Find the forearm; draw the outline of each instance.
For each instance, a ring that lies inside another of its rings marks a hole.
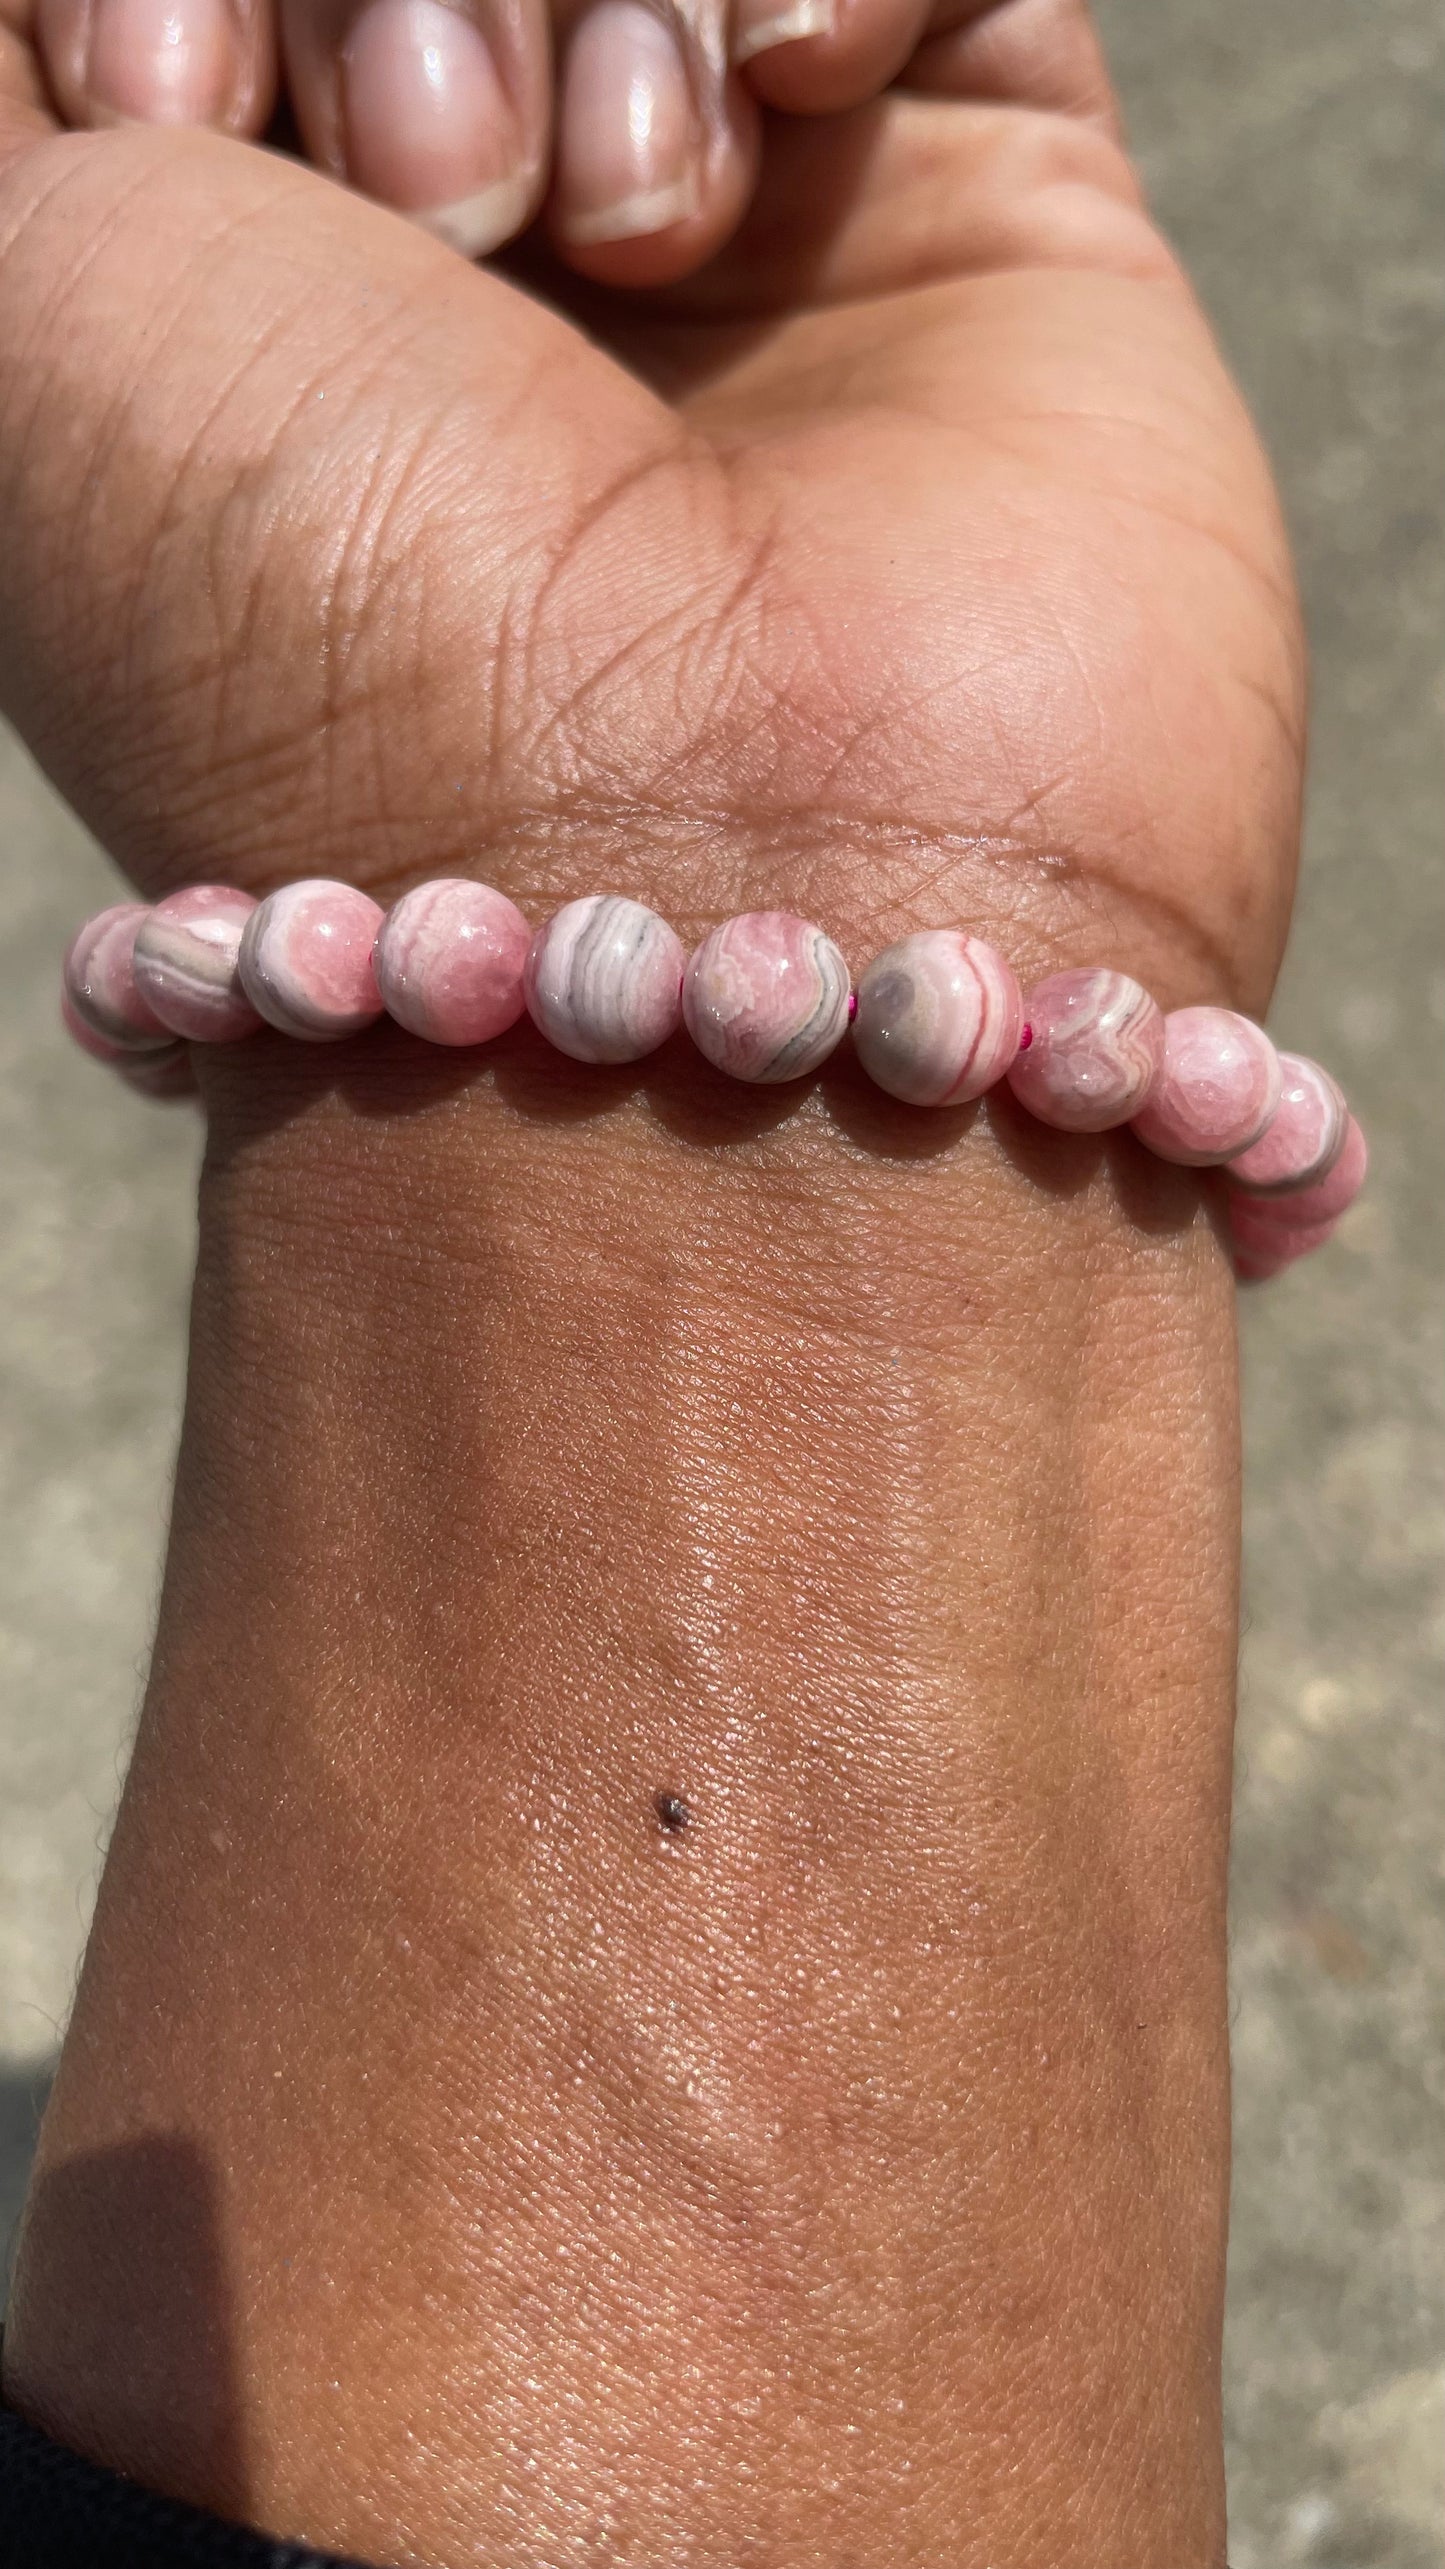
[[[1189,1178],[982,1116],[967,1134],[904,1122],[839,1078],[806,1098],[723,1094],[705,1073],[573,1074],[519,1036],[489,1078],[381,1034],[328,1063],[258,1040],[214,1096],[187,1425],[156,1667],[33,2199],[7,2352],[9,2396],[62,2436],[203,2503],[379,2558],[517,2569],[584,2561],[1215,2569],[1222,2556],[1216,2375],[1227,2149],[1223,1899],[1235,1614],[1236,1480],[1231,1290]]]

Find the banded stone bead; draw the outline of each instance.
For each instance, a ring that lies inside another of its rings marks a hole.
[[[1004,1076],[1016,1056],[1022,1023],[1022,999],[1013,971],[991,945],[955,930],[918,932],[893,944],[868,965],[859,982],[853,1032],[855,1047],[867,1073],[886,1092],[910,1104],[937,1108],[978,1098]]]
[[[1283,1089],[1279,1057],[1265,1032],[1246,1017],[1221,1007],[1201,1006],[1173,1011],[1164,1018],[1162,1059],[1158,1077],[1142,1111],[1132,1120],[1135,1136],[1160,1158],[1189,1167],[1218,1164],[1257,1141],[1277,1109]]]
[[[137,985],[159,1021],[177,1035],[199,1042],[232,1042],[255,1032],[263,1021],[239,983],[239,952],[246,925],[258,905],[250,895],[222,886],[203,885],[184,888],[160,901],[145,917],[135,938],[134,967]]]
[[[1157,1078],[1164,1050],[1164,1018],[1151,996],[1131,977],[1105,969],[1078,969],[1049,976],[1025,996],[1026,1041],[1007,1074],[1010,1088],[1026,1110],[1048,1126],[1091,1134],[1127,1123],[1144,1107]]]
[[[136,982],[134,952],[138,932],[149,914],[141,903],[123,903],[107,908],[85,923],[71,942],[63,967],[63,991],[72,1019],[117,1052],[136,1053],[162,1048],[174,1040],[171,1030],[161,1022]]]
[[[1309,1057],[1281,1053],[1282,1089],[1277,1111],[1258,1140],[1225,1163],[1232,1183],[1264,1194],[1309,1187],[1328,1174],[1344,1148],[1350,1118],[1345,1098],[1331,1076]]]
[[[567,904],[534,935],[526,959],[523,982],[526,1007],[542,1034],[564,1054],[587,1063],[623,1063],[650,1055],[676,1030],[685,953],[672,927],[646,906],[620,896],[594,895]]]
[[[717,926],[699,945],[688,964],[683,990],[683,1014],[690,1036],[707,1059],[730,1076],[753,1083],[777,1084],[809,1075],[833,1052],[848,1027],[851,996],[848,968],[838,947],[817,926],[785,912],[744,913]]]
[[[1240,1194],[1230,1194],[1228,1209],[1229,1236],[1237,1268],[1243,1260],[1260,1276],[1277,1272],[1328,1243],[1337,1228],[1337,1217],[1309,1223],[1286,1224],[1275,1217],[1273,1209],[1276,1200]]]
[[[422,884],[402,897],[386,915],[376,942],[373,967],[387,1012],[412,1034],[444,1046],[469,1046],[489,1041],[514,1025],[524,1010],[523,973],[533,932],[520,910],[498,890],[465,879],[439,879]]]
[[[114,1068],[127,1059],[145,1057],[98,1034],[78,1013],[66,987],[62,985],[60,1000],[60,1016],[63,1027],[77,1047],[90,1058],[108,1067]]]
[[[1368,1171],[1368,1151],[1364,1134],[1353,1115],[1348,1115],[1345,1141],[1335,1163],[1322,1179],[1304,1187],[1268,1195],[1246,1190],[1230,1190],[1231,1215],[1249,1216],[1254,1225],[1267,1225],[1281,1235],[1335,1223],[1349,1210],[1363,1187]]]
[[[371,956],[384,917],[379,905],[354,886],[317,877],[288,885],[266,897],[247,921],[240,948],[239,971],[244,992],[262,1017],[281,1033],[309,1042],[337,1041],[364,1030],[383,1013]]]
[[[1368,1151],[1363,1132],[1352,1115],[1348,1117],[1345,1139],[1335,1163],[1322,1179],[1301,1188],[1268,1194],[1231,1188],[1227,1199],[1229,1228],[1237,1272],[1246,1280],[1262,1280],[1328,1243],[1364,1185],[1368,1167]]]
[[[1291,1254],[1273,1255],[1253,1251],[1234,1241],[1232,1248],[1232,1269],[1236,1281],[1241,1284],[1258,1284],[1272,1281],[1287,1270],[1296,1260]],[[1332,1232],[1327,1231],[1323,1240],[1310,1246],[1325,1246]]]
[[[187,1041],[176,1040],[159,1049],[143,1054],[132,1053],[117,1061],[114,1067],[126,1086],[141,1095],[158,1102],[176,1102],[196,1098],[197,1086],[192,1052]]]
[[[1277,1196],[1252,1198],[1286,1227],[1338,1220],[1349,1210],[1364,1186],[1368,1172],[1369,1156],[1365,1135],[1353,1115],[1347,1112],[1345,1138],[1338,1157],[1323,1178]]]
[[[115,1071],[138,1094],[165,1100],[194,1096],[197,1087],[189,1044],[176,1039],[141,1050],[118,1045],[96,1034],[76,1012],[66,990],[62,990],[60,1010],[62,1024],[79,1049],[92,1059]]]

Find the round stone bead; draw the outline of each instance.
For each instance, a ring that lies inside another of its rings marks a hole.
[[[73,1018],[118,1052],[136,1053],[159,1048],[173,1041],[172,1033],[158,1018],[135,980],[134,951],[137,935],[149,912],[143,903],[123,903],[104,910],[80,928],[65,957],[62,988]]]
[[[74,1043],[89,1057],[109,1067],[116,1067],[123,1061],[145,1057],[96,1033],[78,1013],[66,988],[62,986],[60,1005],[61,1022]]]
[[[1368,1171],[1368,1151],[1363,1132],[1352,1115],[1347,1117],[1346,1137],[1337,1160],[1324,1177],[1311,1185],[1275,1195],[1231,1191],[1231,1203],[1282,1233],[1335,1224],[1352,1205],[1362,1188]]]
[[[381,907],[353,886],[326,879],[308,879],[286,886],[266,898],[248,919],[240,946],[239,969],[244,992],[262,1017],[281,1032],[304,1041],[337,1041],[369,1027],[382,1013],[382,1001],[373,970],[372,951],[383,920]]]
[[[239,984],[238,960],[243,933],[258,904],[250,895],[224,886],[189,886],[165,898],[146,915],[135,937],[134,968],[137,985],[157,1019],[176,1034],[200,1042],[231,1042],[256,1032],[262,1020]]]
[[[127,1087],[152,1100],[163,1102],[182,1101],[196,1097],[196,1081],[192,1054],[187,1042],[175,1041],[160,1049],[144,1054],[130,1054],[116,1063],[115,1068]]]
[[[868,965],[859,982],[853,1031],[855,1048],[870,1077],[888,1093],[914,1106],[948,1106],[977,1098],[1004,1076],[1016,1056],[1022,1023],[1022,1000],[1014,973],[992,946],[955,930],[919,932],[892,945]]]
[[[838,947],[816,926],[785,912],[760,912],[736,916],[712,930],[689,961],[683,992],[683,1014],[689,1033],[707,1059],[730,1076],[754,1083],[777,1084],[809,1075],[833,1052],[848,1027],[851,992],[848,968]]]
[[[1228,1210],[1230,1239],[1237,1269],[1243,1260],[1253,1270],[1251,1281],[1276,1272],[1328,1243],[1337,1228],[1337,1216],[1309,1223],[1289,1223],[1278,1219],[1275,1201],[1239,1193],[1230,1195]]]
[[[594,895],[567,904],[533,936],[524,966],[524,1003],[540,1031],[559,1050],[580,1062],[616,1064],[641,1058],[655,1051],[676,1030],[685,953],[672,927],[644,905],[618,896]]]
[[[424,883],[402,897],[387,914],[376,943],[374,969],[387,1013],[416,1036],[440,1045],[469,1047],[489,1040],[509,1029],[524,1012],[523,973],[533,932],[518,908],[496,889],[473,881],[440,879]]]
[[[1018,1101],[1040,1121],[1067,1132],[1099,1132],[1127,1122],[1140,1113],[1155,1083],[1164,1053],[1164,1020],[1155,1002],[1136,980],[1106,969],[1079,969],[1051,976],[1028,993],[1024,1005],[1028,1039],[1006,1076]]]
[[[60,1014],[65,1029],[83,1052],[117,1072],[129,1087],[146,1096],[167,1100],[195,1095],[194,1071],[188,1044],[173,1040],[142,1050],[119,1046],[96,1034],[77,1014],[66,991],[62,991]]]
[[[1286,1270],[1293,1261],[1288,1255],[1282,1256],[1258,1254],[1235,1246],[1232,1257],[1232,1267],[1236,1281],[1243,1284],[1265,1283],[1272,1280]]]
[[[1308,1057],[1281,1053],[1282,1091],[1277,1111],[1258,1140],[1225,1163],[1232,1182],[1263,1194],[1308,1187],[1327,1175],[1343,1151],[1350,1115],[1342,1092],[1326,1072]]]
[[[1202,1006],[1171,1012],[1164,1020],[1164,1048],[1158,1079],[1132,1129],[1141,1142],[1162,1159],[1189,1167],[1221,1163],[1257,1140],[1275,1113],[1283,1090],[1279,1057],[1269,1037],[1253,1021],[1225,1008]]]

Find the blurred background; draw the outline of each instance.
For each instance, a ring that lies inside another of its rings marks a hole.
[[[1445,1203],[1438,1135],[1445,1103],[1445,794],[1439,744],[1445,601],[1442,351],[1445,347],[1445,20],[1433,0],[1104,0],[1102,12],[1142,164],[1262,421],[1294,527],[1316,660],[1315,727],[1302,903],[1273,1030],[1337,1069],[1371,1132],[1376,1174],[1339,1244],[1246,1304],[1247,1573],[1233,1925],[1237,2148],[1228,2359],[1233,2569],[1440,2569],[1445,2560],[1445,1555]],[[75,922],[113,895],[108,868],[11,742],[0,733],[0,866],[4,879],[0,1402],[0,2245],[8,2245],[130,1739],[149,1639],[181,1382],[197,1131],[189,1113],[144,1107],[64,1045],[54,1019],[57,959]]]

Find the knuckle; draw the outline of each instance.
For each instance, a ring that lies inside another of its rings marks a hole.
[[[1055,113],[1017,109],[997,117],[993,155],[998,182],[1023,196],[1060,186],[1089,186],[1124,203],[1140,202],[1138,181],[1122,147],[1098,125]]]
[[[1061,114],[1014,110],[998,119],[990,154],[990,176],[997,201],[1011,210],[1011,224],[1028,256],[1044,264],[1082,266],[1164,282],[1179,282],[1178,262],[1148,215],[1138,175],[1119,140],[1101,125]]]

